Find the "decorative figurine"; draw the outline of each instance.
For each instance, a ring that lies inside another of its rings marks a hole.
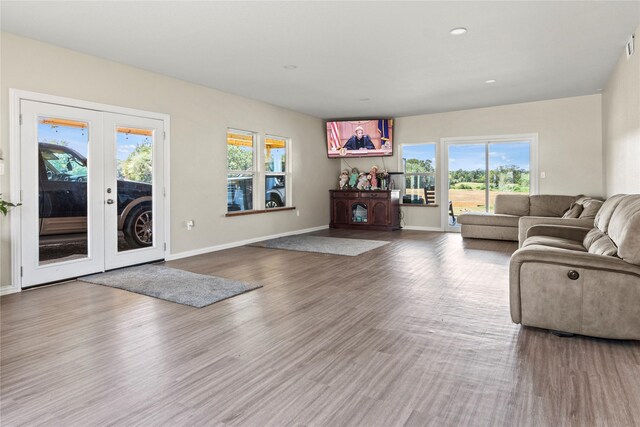
[[[371,177],[370,180],[371,184],[371,188],[375,189],[379,188],[378,185],[378,180],[377,175],[378,171],[378,167],[379,166],[375,165],[371,167],[370,172]]]
[[[349,172],[347,169],[343,169],[339,177],[340,178],[339,183],[339,189],[342,190],[346,188],[349,180]]]
[[[351,173],[349,180],[349,187],[352,188],[356,187],[357,182],[358,180],[359,172],[357,168],[352,168]]]
[[[360,190],[361,190],[365,189],[368,184],[369,186],[369,181],[367,178],[366,174],[363,172],[359,175],[356,188]]]

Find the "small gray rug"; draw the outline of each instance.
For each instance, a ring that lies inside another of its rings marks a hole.
[[[356,256],[389,243],[385,241],[358,239],[328,237],[301,235],[294,235],[258,242],[248,246],[251,246],[298,251],[322,253],[349,256]]]
[[[148,296],[200,308],[221,300],[258,288],[263,286],[214,276],[203,275],[159,265],[148,264],[139,266],[131,267],[83,277],[77,279],[86,282],[113,287]]]

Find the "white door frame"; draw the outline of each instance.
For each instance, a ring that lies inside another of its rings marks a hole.
[[[442,165],[440,178],[441,186],[442,201],[441,208],[441,223],[443,230],[451,232],[460,232],[460,227],[456,226],[449,226],[448,215],[449,163],[449,146],[456,144],[469,144],[504,143],[519,141],[528,141],[530,144],[530,190],[529,194],[538,194],[539,189],[538,170],[538,133],[532,133],[528,134],[520,134],[500,135],[440,138]],[[487,166],[489,160],[487,155]]]
[[[167,114],[134,109],[46,94],[10,88],[9,93],[10,102],[9,111],[10,161],[10,185],[12,200],[22,199],[21,194],[22,184],[20,179],[21,173],[20,142],[20,104],[21,100],[27,100],[111,113],[142,117],[160,120],[164,122],[164,184],[165,188],[164,207],[165,214],[164,223],[165,244],[164,252],[165,258],[171,253],[170,234],[170,116]],[[16,292],[20,291],[22,286],[21,273],[21,229],[22,225],[20,215],[11,215],[10,219],[11,239],[11,289],[2,293]]]

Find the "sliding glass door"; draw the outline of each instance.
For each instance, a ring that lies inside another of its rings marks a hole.
[[[504,193],[516,193],[531,194],[537,192],[535,167],[535,157],[537,139],[535,134],[513,138],[463,139],[444,140],[446,146],[447,186],[448,204],[444,206],[443,216],[447,228],[453,230],[458,229],[457,216],[465,212],[493,212],[496,195]]]

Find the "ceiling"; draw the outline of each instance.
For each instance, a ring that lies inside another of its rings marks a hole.
[[[1,30],[276,105],[322,118],[393,117],[458,110],[590,94],[602,89],[633,31],[640,25],[640,1],[569,1],[369,2],[310,2],[122,1],[118,2],[98,1],[1,1]],[[453,36],[448,31],[461,26],[469,29],[465,35]]]

